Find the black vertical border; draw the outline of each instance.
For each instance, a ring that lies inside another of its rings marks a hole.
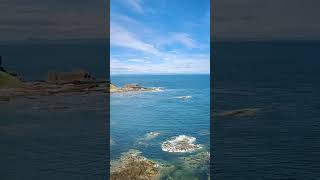
[[[107,83],[106,108],[107,114],[105,128],[106,126],[106,167],[106,179],[110,179],[110,81],[111,83],[110,76],[110,0],[105,0],[106,6],[105,4],[106,9],[105,13],[106,33],[106,39],[107,47],[106,51],[107,56],[105,60],[107,61],[107,68],[106,66],[107,72],[106,76]]]
[[[213,98],[214,92],[213,93],[214,77],[214,71],[213,73],[214,65],[214,38],[214,0],[210,0],[210,179],[215,179],[213,178],[214,168],[214,159],[213,161],[214,148],[213,143],[214,145],[213,128],[214,119],[213,116],[213,104],[214,96]]]

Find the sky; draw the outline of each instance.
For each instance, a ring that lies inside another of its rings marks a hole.
[[[0,42],[17,41],[23,41],[42,40],[46,41],[72,39],[106,39],[106,27],[107,23],[106,14],[106,0],[0,0]]]
[[[214,29],[214,33],[217,40],[273,40],[285,39],[320,40],[320,21],[318,17],[320,16],[320,0],[212,0],[213,10],[213,19]],[[106,27],[107,21],[105,17],[107,0],[0,0],[0,42],[7,41],[41,39],[47,40],[66,39],[106,39]],[[171,27],[178,32],[187,32],[193,39],[197,38],[190,32],[188,28],[182,30],[183,22],[193,24],[201,23],[201,19],[205,19],[208,12],[209,0],[110,0],[113,16],[127,17],[134,20],[133,22],[139,22],[152,29],[153,28],[163,34],[165,28]],[[159,21],[157,26],[152,20]],[[161,20],[158,16],[165,17]],[[163,20],[167,17],[167,23]],[[193,29],[200,29],[198,26]]]
[[[229,40],[235,41],[240,40],[268,41],[291,40],[320,40],[320,1],[318,0],[213,0],[213,21],[215,38],[222,41]]]
[[[111,32],[111,74],[140,73],[209,73],[209,26],[210,20],[215,40],[227,41],[259,40],[263,41],[278,40],[320,40],[320,21],[319,0],[212,0],[213,12],[210,16],[209,0],[110,0],[111,8],[110,16]],[[108,32],[106,13],[107,0],[0,0],[0,43],[9,41],[40,40],[89,39],[106,39]]]
[[[210,0],[173,0],[111,0],[110,5],[110,43],[111,47],[110,56],[110,70],[111,74],[204,74],[210,73]]]

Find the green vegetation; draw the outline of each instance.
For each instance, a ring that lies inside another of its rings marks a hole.
[[[12,76],[11,75],[4,72],[0,71],[0,88],[13,88],[17,87],[21,85],[21,82],[16,78]]]

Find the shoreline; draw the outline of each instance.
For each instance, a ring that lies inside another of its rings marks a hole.
[[[112,84],[105,81],[78,81],[67,83],[60,84],[45,82],[47,81],[33,81],[35,82],[29,81],[31,82],[20,82],[19,86],[15,87],[10,87],[0,88],[0,102],[5,101],[10,101],[17,98],[26,98],[33,97],[63,95],[69,93],[90,93],[97,92],[105,94],[121,93],[138,92],[157,92],[161,90],[158,88],[153,88],[143,87],[136,84],[128,84],[123,87],[117,87]]]

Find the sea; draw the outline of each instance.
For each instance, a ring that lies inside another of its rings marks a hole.
[[[287,41],[271,42],[217,42],[212,45],[211,77],[207,75],[112,75],[111,79],[114,84],[120,86],[129,83],[137,83],[146,87],[160,87],[161,91],[155,92],[116,94],[111,95],[110,134],[111,160],[117,160],[122,154],[132,149],[140,151],[143,156],[151,160],[172,165],[176,168],[164,175],[176,179],[207,179],[209,172],[207,167],[200,169],[187,167],[183,160],[203,152],[211,152],[211,179],[245,179],[280,179],[315,180],[320,178],[320,85],[319,81],[320,73],[320,42],[312,41]],[[108,163],[107,145],[108,129],[108,110],[106,106],[109,102],[103,94],[74,95],[24,99],[0,103],[0,160],[0,179],[64,179],[106,179]],[[4,68],[20,73],[26,80],[45,80],[48,70],[69,70],[73,68],[82,68],[103,79],[107,73],[105,59],[105,45],[85,43],[80,45],[24,44],[0,45],[0,51]],[[180,134],[197,138],[195,143],[202,145],[203,149],[190,153],[174,153],[166,152],[161,149],[161,143]],[[222,116],[223,112],[242,109],[258,109],[253,115],[238,117]],[[151,139],[145,138],[149,132],[159,132],[158,136]],[[212,120],[210,125],[210,104],[212,109]],[[180,96],[192,96],[181,100]],[[210,78],[212,92],[210,101]]]
[[[163,164],[169,165],[174,167],[172,171],[161,174],[161,179],[208,179],[209,173],[209,157],[206,159],[199,159],[199,161],[196,167],[190,167],[184,158],[189,158],[196,157],[201,153],[210,153],[210,74],[204,74],[202,75],[111,75],[111,82],[117,86],[121,86],[131,83],[136,83],[144,87],[155,87],[160,88],[160,92],[113,93],[110,97],[110,128],[111,160],[115,161],[120,158],[122,154],[131,150],[140,151],[142,156],[150,160]],[[192,152],[167,152],[162,150],[161,145],[163,142],[180,135],[184,135],[196,138],[195,144],[199,144],[202,148]],[[148,138],[147,134],[151,132],[156,132],[160,134],[153,138]],[[184,96],[188,98],[180,98]]]
[[[211,45],[212,49],[212,86],[213,91],[212,98],[213,115],[211,137],[213,163],[212,168],[213,179],[219,180],[230,179],[236,180],[281,179],[315,180],[320,178],[320,99],[320,42],[314,41],[269,41],[267,42],[215,42]],[[260,109],[253,116],[227,117],[219,115],[223,112],[245,108]]]
[[[108,111],[107,106],[109,101],[106,93],[68,93],[70,94],[21,98],[17,98],[10,101],[0,101],[0,180],[27,180],[44,179],[49,180],[64,179],[68,180],[91,179],[108,179],[108,144],[106,140],[109,134],[108,129]],[[51,43],[31,42],[0,44],[0,53],[2,60],[2,66],[9,71],[15,71],[25,81],[46,80],[48,71],[52,70],[61,71],[70,71],[74,69],[85,69],[97,78],[106,79],[109,70],[107,66],[107,46],[105,42],[77,42],[57,42]]]

